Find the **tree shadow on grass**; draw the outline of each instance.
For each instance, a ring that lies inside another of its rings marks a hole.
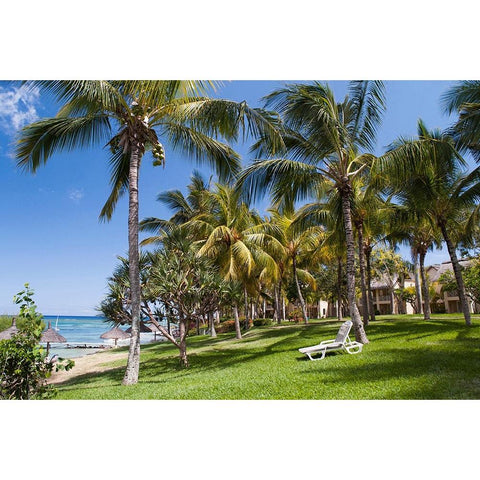
[[[370,350],[368,344],[360,355],[330,355],[320,362],[309,362],[297,349],[335,336],[338,325],[311,324],[302,329],[297,326],[252,331],[253,335],[241,340],[226,336],[220,338],[196,339],[189,348],[190,368],[180,367],[177,348],[170,344],[162,344],[158,357],[154,357],[159,344],[142,345],[142,350],[147,358],[143,357],[140,369],[139,385],[162,384],[205,372],[219,373],[219,384],[223,370],[239,368],[243,375],[250,376],[256,372],[248,366],[253,361],[253,368],[265,372],[271,366],[290,364],[298,374],[311,376],[312,387],[320,384],[334,389],[348,385],[366,384],[385,384],[385,392],[374,387],[375,394],[355,397],[384,399],[405,398],[480,398],[480,384],[473,373],[480,370],[478,347],[479,327],[463,327],[456,322],[435,320],[430,322],[384,322],[373,325],[369,329],[373,346],[376,340],[403,337],[407,340],[418,340],[437,335],[441,337],[435,340],[436,347],[398,348],[379,344],[378,348]],[[124,366],[97,373],[79,376],[57,385],[66,390],[85,389],[99,390],[105,382],[114,387],[120,385],[124,374]],[[442,334],[456,333],[455,340],[442,339]],[[254,363],[263,356],[264,362]],[[412,338],[412,331],[420,335]],[[351,398],[342,393],[341,398]],[[392,384],[399,384],[396,390]],[[263,381],[260,372],[259,381]]]
[[[378,358],[365,362],[353,364],[348,361],[327,362],[315,370],[310,369],[302,371],[302,375],[316,376],[325,387],[333,392],[343,390],[346,385],[353,385],[357,391],[363,392],[361,385],[365,384],[365,392],[371,391],[371,385],[376,385],[374,396],[368,393],[357,395],[353,397],[346,397],[342,394],[337,398],[364,399],[441,399],[480,398],[480,384],[476,373],[480,368],[480,360],[477,354],[473,355],[470,349],[460,348],[455,351],[449,351],[447,356],[443,350],[431,349],[409,351],[396,349],[389,349],[382,352],[382,357],[387,359]]]

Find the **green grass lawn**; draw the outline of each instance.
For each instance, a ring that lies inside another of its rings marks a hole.
[[[78,377],[58,386],[58,399],[476,399],[480,398],[480,316],[473,316],[474,327],[466,327],[461,315],[434,315],[431,321],[425,322],[418,316],[383,316],[366,328],[370,342],[358,356],[331,352],[324,360],[313,362],[298,352],[298,348],[313,345],[323,340],[335,337],[340,322],[329,320],[316,321],[307,326],[301,325],[253,328],[239,341],[230,334],[224,334],[215,339],[207,337],[192,337],[188,339],[190,367],[186,369],[181,368],[178,361],[178,350],[170,344],[151,344],[142,346],[139,384],[127,387],[121,386],[126,360],[112,364],[117,368],[106,372]]]

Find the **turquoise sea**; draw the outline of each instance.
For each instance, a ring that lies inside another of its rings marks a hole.
[[[107,323],[105,318],[96,316],[49,316],[45,315],[43,319],[47,326],[50,321],[52,326],[59,334],[66,338],[67,344],[50,344],[50,355],[57,354],[61,357],[66,358],[80,357],[101,350],[100,348],[93,348],[103,345],[111,345],[111,341],[106,341],[99,336],[112,328],[111,323]],[[153,340],[153,334],[142,334],[141,343],[147,343]],[[85,345],[90,348],[78,348]],[[124,325],[123,330],[127,329]]]

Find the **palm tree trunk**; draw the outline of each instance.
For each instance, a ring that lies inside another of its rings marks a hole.
[[[424,283],[423,276],[421,282],[420,279],[421,274],[420,269],[421,269],[420,264],[420,255],[416,250],[414,253],[414,271],[415,279],[416,301],[416,305],[417,313],[421,314],[424,310],[423,311],[422,298],[422,293],[423,285],[420,283]],[[426,289],[428,290],[428,285]]]
[[[337,280],[337,297],[338,295],[337,304],[337,317],[340,322],[343,321],[342,308],[342,284],[343,276],[342,265],[342,261],[341,257],[338,257]]]
[[[361,290],[362,300],[362,308],[363,320],[364,326],[367,326],[369,322],[369,313],[365,275],[365,263],[363,233],[363,224],[359,223],[357,226],[358,238],[359,261]]]
[[[471,316],[466,297],[465,288],[463,278],[461,271],[461,267],[458,260],[456,253],[455,247],[452,242],[444,223],[438,222],[448,249],[452,264],[457,284],[458,292],[461,305],[465,320],[466,326],[471,326]]]
[[[281,322],[280,306],[280,302],[278,290],[277,285],[274,285],[274,319],[276,316],[277,323],[280,324]]]
[[[138,217],[139,208],[138,187],[138,177],[143,147],[138,141],[134,146],[130,157],[129,174],[129,203],[128,226],[129,264],[129,270],[132,330],[126,369],[122,383],[126,385],[138,383],[140,356],[140,314],[141,294],[139,264],[138,231],[138,226],[139,222]]]
[[[299,299],[302,310],[303,315],[305,324],[308,324],[308,314],[303,296],[301,292],[300,284],[298,278],[296,264],[296,258],[294,255],[292,261],[293,265],[293,274],[297,290],[297,294]]]
[[[424,264],[426,253],[422,252],[419,255],[419,264],[421,279],[423,294],[424,307],[423,308],[424,316],[424,320],[430,320],[431,309],[430,308],[430,303],[429,290],[425,271]]]
[[[350,313],[354,329],[356,341],[365,344],[369,342],[365,332],[358,308],[355,301],[355,245],[352,226],[350,195],[351,187],[347,183],[346,187],[340,191],[342,202],[342,209],[344,221],[346,238],[347,258],[346,268],[347,270],[347,294]]]
[[[236,304],[234,304],[233,307],[234,318],[235,326],[236,338],[238,339],[242,339],[242,337],[240,323],[239,319],[238,308]]]
[[[245,318],[245,322],[244,326],[245,330],[248,330],[249,320],[248,296],[248,294],[246,286],[244,286],[244,306]]]
[[[375,321],[375,308],[373,298],[373,293],[371,287],[371,254],[372,248],[370,245],[367,247],[365,247],[366,266],[367,282],[367,287],[369,307],[370,321]]]

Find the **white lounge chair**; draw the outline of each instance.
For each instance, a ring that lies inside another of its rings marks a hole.
[[[354,341],[350,341],[349,334],[353,324],[351,321],[345,321],[340,327],[336,337],[334,340],[329,340],[323,341],[319,344],[314,346],[299,349],[299,352],[303,353],[311,360],[320,360],[324,358],[326,353],[332,351],[345,350],[347,353],[352,354],[361,353],[364,344]],[[312,354],[321,354],[321,357],[317,358],[312,358]]]

